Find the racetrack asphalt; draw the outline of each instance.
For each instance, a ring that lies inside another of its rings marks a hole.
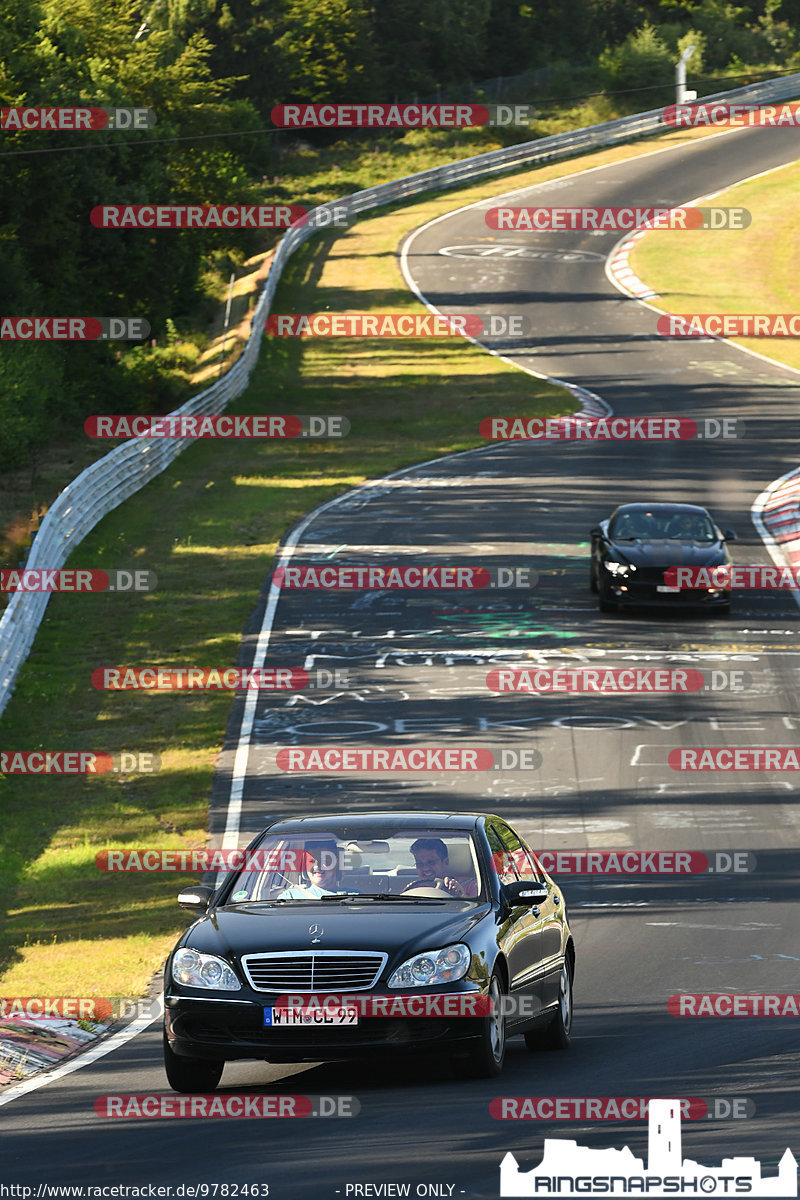
[[[674,415],[743,419],[746,436],[729,442],[503,442],[427,464],[349,493],[311,519],[298,539],[297,561],[476,563],[535,568],[541,580],[534,589],[458,592],[281,592],[272,623],[268,665],[348,670],[347,690],[258,697],[248,745],[238,844],[276,816],[347,809],[428,808],[498,812],[539,849],[751,851],[757,863],[749,874],[561,878],[578,955],[574,1041],[569,1052],[533,1055],[515,1038],[500,1080],[467,1083],[425,1057],[289,1068],[252,1063],[225,1067],[221,1092],[355,1095],[362,1106],[357,1117],[309,1121],[101,1119],[92,1108],[100,1094],[166,1092],[157,1024],[101,1060],[4,1105],[0,1119],[5,1184],[269,1184],[271,1198],[330,1200],[358,1184],[453,1185],[452,1196],[497,1197],[500,1159],[511,1149],[524,1169],[539,1163],[543,1137],[568,1137],[595,1148],[624,1145],[647,1157],[645,1122],[499,1121],[488,1108],[496,1096],[750,1097],[757,1109],[750,1120],[683,1122],[686,1155],[713,1166],[730,1154],[754,1155],[772,1173],[787,1145],[798,1151],[797,1018],[679,1019],[667,1014],[667,999],[676,992],[794,992],[800,958],[797,784],[789,773],[676,773],[665,760],[677,746],[787,746],[797,744],[800,620],[791,593],[744,592],[728,619],[648,613],[602,616],[588,587],[588,531],[618,503],[639,499],[695,501],[737,532],[736,563],[771,562],[751,519],[750,506],[767,484],[799,462],[795,423],[800,375],[716,341],[667,341],[656,336],[656,314],[614,290],[603,265],[620,234],[500,232],[486,228],[485,212],[496,200],[468,207],[415,231],[403,243],[408,278],[430,304],[445,312],[523,313],[533,330],[521,345],[486,343],[522,367],[596,392],[619,416]],[[504,203],[568,206],[677,205],[798,157],[800,140],[794,131],[755,128],[714,137],[507,194]],[[485,684],[488,670],[509,665],[687,666],[748,673],[747,690],[632,696],[494,695]],[[476,746],[540,752],[538,770],[410,776],[287,775],[275,765],[276,746]],[[239,697],[227,735],[212,798],[212,832],[223,832],[244,704]],[[267,603],[267,584],[243,642],[243,663],[251,662]],[[500,415],[487,394],[486,417]]]

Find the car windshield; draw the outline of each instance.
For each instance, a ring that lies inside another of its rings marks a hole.
[[[245,868],[237,875],[226,898],[225,904],[261,902],[298,903],[360,896],[374,898],[389,896],[418,902],[423,898],[457,902],[479,898],[482,894],[481,876],[474,841],[469,832],[439,829],[389,831],[377,825],[373,828],[311,833],[285,833],[266,836],[257,848],[246,852]]]
[[[705,514],[685,511],[655,511],[637,510],[619,513],[613,520],[609,529],[609,536],[614,540],[680,540],[709,543],[718,540],[713,524]]]

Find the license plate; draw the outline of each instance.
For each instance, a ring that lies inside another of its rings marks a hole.
[[[358,1025],[358,1009],[354,1007],[322,1007],[304,1008],[300,1007],[282,1008],[264,1008],[264,1025],[274,1027]]]
[[[664,593],[678,593],[682,590],[678,587],[671,586],[665,585],[657,585],[656,588],[657,592]]]

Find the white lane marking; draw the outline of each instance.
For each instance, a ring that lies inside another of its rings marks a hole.
[[[63,1064],[15,1085],[3,1089],[0,1093],[0,1106],[38,1089],[94,1062],[122,1046],[143,1031],[158,1017],[163,1014],[163,995],[153,1001],[154,1010],[150,1016],[137,1018],[122,1030],[110,1037],[101,1039],[97,1045],[81,1052],[79,1056]]]
[[[692,921],[680,921],[668,922],[663,921],[659,922],[645,922],[646,926],[659,927],[676,927],[696,929],[719,930],[741,932],[754,932],[766,928],[783,928],[779,925],[771,923],[745,922],[736,926],[716,924],[698,924]],[[731,961],[741,961],[739,960],[727,960]]]
[[[348,543],[334,547],[332,543],[304,543],[295,549],[295,558],[306,555],[314,559],[322,557],[331,558],[342,550],[347,548],[349,557],[355,554],[364,555],[383,555],[392,554],[398,557],[409,555],[417,557],[446,555],[449,561],[457,555],[470,563],[478,553],[487,553],[495,550],[497,542],[471,542],[466,546],[462,545],[442,547],[430,544],[421,545],[410,543],[379,544],[373,543],[364,544]]]

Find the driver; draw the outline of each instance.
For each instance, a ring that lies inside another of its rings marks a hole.
[[[415,860],[418,877],[403,888],[403,892],[416,887],[432,887],[441,886],[455,896],[474,897],[479,893],[475,878],[460,878],[449,875],[449,862],[447,849],[443,841],[437,838],[420,838],[415,841],[410,848]]]
[[[696,519],[692,514],[686,513],[682,513],[672,519],[669,524],[668,529],[668,536],[680,539],[697,539],[700,533]]]

